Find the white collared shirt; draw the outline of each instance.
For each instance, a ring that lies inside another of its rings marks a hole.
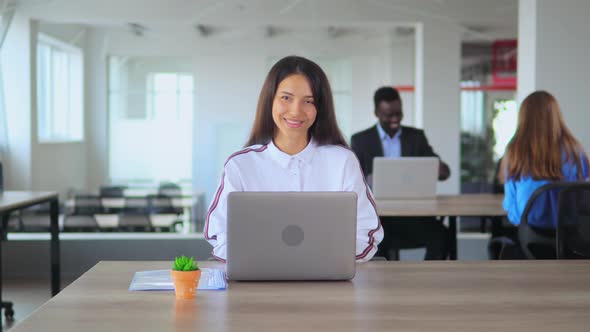
[[[364,179],[358,160],[352,151],[342,146],[332,145],[318,146],[312,139],[305,149],[296,155],[289,155],[279,150],[272,142],[266,145],[254,145],[233,154],[227,160],[221,182],[207,214],[204,232],[206,239],[214,246],[213,255],[220,260],[226,260],[227,197],[230,192],[237,191],[354,191],[357,195],[357,228],[356,255],[357,261],[369,261],[377,250],[377,246],[383,238],[383,230],[380,224],[372,194]]]

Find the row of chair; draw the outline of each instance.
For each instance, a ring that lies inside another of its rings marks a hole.
[[[118,214],[70,215],[64,215],[63,231],[68,232],[90,232],[107,231],[128,232],[179,231],[183,226],[183,221],[179,219],[177,214],[156,214],[128,213],[123,212]]]
[[[170,230],[174,230],[178,224],[183,224],[179,217],[183,214],[183,209],[172,205],[172,197],[162,194],[150,195],[143,197],[124,197],[124,203],[122,207],[104,207],[102,203],[103,196],[93,195],[74,195],[74,202],[73,211],[66,213],[64,217],[64,231],[94,231],[107,230],[130,231],[152,231],[155,229]],[[166,217],[163,222],[161,217]]]
[[[150,195],[143,197],[123,197],[124,203],[122,207],[104,207],[102,201],[105,196],[93,195],[74,195],[74,205],[72,214],[79,215],[88,215],[106,213],[118,213],[120,212],[154,214],[162,213],[173,214],[183,214],[183,209],[173,205],[171,196],[158,194],[159,195]]]
[[[105,197],[116,198],[125,196],[125,191],[132,188],[126,186],[111,185],[113,186],[100,186],[100,196]],[[159,185],[157,189],[157,195],[174,196],[182,196],[182,188],[178,184],[166,182]]]

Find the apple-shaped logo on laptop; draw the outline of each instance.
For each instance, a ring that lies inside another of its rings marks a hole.
[[[298,226],[296,225],[287,225],[282,232],[282,238],[284,243],[289,246],[297,246],[301,244],[303,242],[304,238],[304,233],[302,229]]]

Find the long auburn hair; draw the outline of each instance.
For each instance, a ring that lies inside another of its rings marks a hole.
[[[309,129],[308,133],[318,145],[338,145],[347,146],[336,120],[333,98],[329,82],[325,73],[317,64],[305,58],[297,56],[287,56],[278,61],[270,70],[266,78],[260,93],[254,123],[246,146],[258,144],[267,144],[273,139],[276,128],[272,115],[273,102],[279,83],[289,76],[295,74],[304,75],[310,83],[317,112],[316,120]]]
[[[506,180],[511,178],[518,180],[528,175],[537,180],[543,179],[547,180],[558,181],[563,179],[562,167],[564,162],[573,164],[577,166],[577,176],[580,181],[583,177],[582,162],[588,163],[588,158],[582,146],[574,137],[565,123],[557,101],[554,96],[545,91],[536,91],[526,97],[520,107],[517,130],[507,147],[504,161],[505,165],[501,169],[506,171]]]

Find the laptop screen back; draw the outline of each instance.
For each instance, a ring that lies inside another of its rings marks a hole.
[[[357,195],[353,192],[232,192],[228,197],[227,244],[227,275],[229,280],[342,280],[351,279],[355,272]]]
[[[409,157],[395,158],[375,157],[373,164],[372,187],[375,198],[380,199],[426,198],[430,199],[436,197],[436,186],[438,175],[438,170],[439,160],[435,157]]]

